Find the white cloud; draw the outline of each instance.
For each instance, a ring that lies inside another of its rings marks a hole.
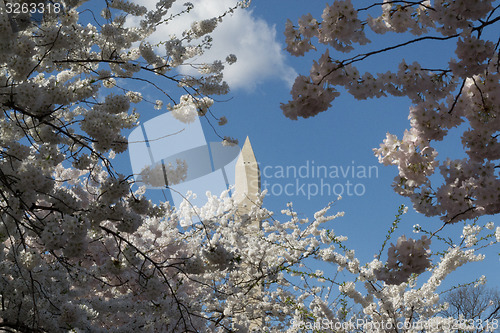
[[[282,50],[283,46],[277,42],[275,28],[262,19],[256,18],[250,9],[239,9],[230,15],[226,15],[223,20],[211,34],[213,40],[211,49],[207,50],[203,56],[196,60],[196,62],[211,62],[218,59],[223,60],[230,54],[235,54],[238,60],[235,64],[228,66],[224,69],[224,80],[229,84],[231,89],[253,90],[256,85],[271,79],[281,79],[290,87],[297,74],[293,69],[285,63],[285,57]],[[192,22],[219,16],[229,8],[235,5],[236,0],[193,0],[194,8],[189,14],[184,14],[172,21],[167,25],[160,26],[151,38],[151,44],[164,40],[173,34],[180,37],[183,31],[189,28]],[[177,1],[171,9],[171,13],[176,13],[183,8],[184,1]],[[135,2],[150,8],[154,6],[155,0],[136,0]]]

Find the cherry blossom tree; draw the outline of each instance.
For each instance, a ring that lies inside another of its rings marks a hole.
[[[207,95],[226,94],[229,88],[221,76],[222,62],[198,65],[199,77],[180,76],[174,71],[178,66],[190,64],[190,59],[202,53],[211,41],[209,36],[223,16],[248,4],[240,2],[219,17],[194,23],[184,35],[165,40],[163,44],[154,46],[144,41],[159,25],[168,24],[172,17],[189,11],[193,5],[186,2],[184,12],[171,12],[173,1],[162,0],[151,10],[122,0],[104,1],[101,13],[85,7],[84,1],[12,1],[1,5],[0,22],[1,47],[0,102],[3,116],[0,122],[1,157],[0,162],[1,251],[0,324],[1,329],[28,332],[89,331],[202,331],[209,326],[226,328],[225,313],[214,302],[227,302],[220,295],[235,296],[224,292],[221,278],[230,262],[236,261],[224,247],[217,246],[214,230],[207,225],[183,232],[178,229],[178,222],[186,214],[173,211],[168,204],[154,205],[139,192],[131,191],[132,179],[115,170],[111,162],[115,155],[127,150],[127,141],[121,131],[136,126],[140,115],[131,106],[141,102],[160,109],[163,101],[145,101],[139,92],[127,90],[125,82],[144,82],[160,92],[173,104],[166,107],[186,122],[194,116],[203,115],[213,102]],[[197,278],[207,257],[214,264],[206,278]],[[180,87],[179,103],[163,87],[169,84]],[[136,16],[141,23],[131,27],[126,20]],[[227,286],[243,290],[252,289],[250,280],[244,287]],[[233,54],[225,60],[229,64],[236,60]]]
[[[281,106],[284,115],[292,119],[312,117],[328,109],[342,88],[357,99],[379,98],[390,95],[408,97],[412,103],[409,112],[410,127],[401,138],[389,133],[375,153],[381,163],[399,167],[393,185],[398,194],[410,198],[416,210],[428,216],[440,216],[445,223],[453,223],[483,215],[500,213],[500,183],[499,174],[500,144],[498,140],[500,127],[499,106],[500,87],[499,83],[498,26],[500,19],[498,1],[487,0],[471,1],[389,1],[356,8],[350,0],[344,0],[326,6],[319,20],[308,14],[301,17],[296,26],[288,20],[285,33],[288,51],[295,56],[301,56],[323,44],[327,49],[312,66],[309,75],[297,77],[291,92],[293,100]],[[432,68],[424,61],[407,64],[403,59],[394,71],[361,73],[355,66],[372,57],[402,51],[409,45],[423,43],[427,41],[454,41],[456,45],[454,57],[443,68]],[[436,142],[444,140],[450,130],[462,124],[462,145],[468,157],[461,160],[437,159]],[[368,45],[373,34],[401,34],[407,41],[378,49],[374,47],[366,53],[356,53],[356,45]],[[437,168],[444,180],[431,179]],[[346,58],[341,55],[352,53]]]
[[[12,1],[2,7],[0,14],[0,105],[4,114],[0,121],[0,330],[12,332],[245,332],[251,329],[274,332],[297,332],[325,317],[332,326],[322,331],[340,331],[334,325],[356,323],[357,317],[337,316],[331,296],[321,293],[336,285],[342,296],[362,306],[366,318],[357,329],[379,331],[374,325],[418,321],[436,323],[428,332],[439,332],[452,320],[435,316],[442,310],[435,289],[451,271],[464,264],[482,259],[475,251],[483,246],[500,242],[500,228],[491,223],[483,226],[466,225],[462,241],[440,254],[430,253],[430,241],[439,237],[430,231],[419,239],[402,237],[389,247],[386,261],[380,255],[364,266],[344,244],[347,238],[335,234],[327,224],[344,213],[328,214],[331,205],[319,211],[310,219],[300,219],[291,204],[283,211],[285,218],[281,223],[273,213],[262,207],[263,193],[248,214],[242,214],[227,191],[219,197],[209,193],[207,205],[197,208],[187,201],[175,209],[168,203],[153,204],[144,194],[144,189],[133,190],[133,178],[114,169],[113,158],[128,148],[122,131],[136,126],[140,115],[132,106],[141,103],[160,110],[164,101],[149,101],[125,83],[142,82],[163,94],[176,118],[188,122],[197,116],[206,116],[213,102],[209,96],[228,92],[221,74],[222,67],[235,61],[235,56],[229,55],[225,62],[198,65],[200,76],[181,76],[175,69],[189,63],[212,43],[208,35],[225,15],[249,4],[241,2],[218,17],[193,24],[183,36],[173,37],[155,46],[145,42],[160,24],[168,24],[172,17],[191,10],[193,4],[187,3],[182,13],[172,12],[173,0],[162,0],[151,10],[123,0],[104,1],[102,11],[97,12],[82,1]],[[336,265],[353,276],[353,281],[338,281],[320,271],[311,271],[306,267],[309,259]],[[472,100],[475,95],[463,92],[457,100],[455,110],[463,110],[466,97]],[[181,163],[179,168],[172,168],[173,179],[182,179],[186,166]],[[304,99],[304,105],[325,107],[329,102],[317,100],[313,103]],[[429,271],[421,288],[415,286],[416,277]],[[478,77],[473,85],[463,84],[474,91],[483,81]],[[336,93],[329,88],[318,94],[333,97]],[[492,24],[493,18],[477,20],[486,27]],[[179,97],[171,94],[168,84],[179,89]],[[463,29],[460,20],[446,27]],[[136,17],[139,25],[129,25],[128,18]],[[367,291],[361,295],[358,283],[364,283]],[[408,168],[421,162],[407,160]],[[262,229],[254,228],[256,220],[261,221]],[[482,89],[486,102],[490,93]],[[356,41],[365,42],[360,34]],[[493,322],[487,329],[496,329]]]
[[[439,315],[447,303],[438,304],[439,296],[438,287],[449,273],[467,262],[483,259],[472,250],[481,242],[493,238],[493,243],[498,242],[499,229],[491,223],[480,226],[475,222],[464,226],[461,240],[453,241],[437,236],[446,225],[500,212],[499,137],[500,128],[498,99],[500,94],[498,48],[500,40],[494,30],[500,19],[498,1],[385,1],[355,8],[350,0],[328,3],[319,20],[308,14],[301,17],[295,26],[289,19],[285,31],[287,49],[293,56],[303,56],[311,50],[326,49],[319,59],[313,62],[309,75],[298,75],[291,91],[292,100],[281,106],[285,116],[294,120],[316,116],[330,107],[343,90],[357,99],[379,98],[387,96],[408,97],[413,104],[409,113],[410,127],[401,139],[389,133],[380,148],[373,150],[381,163],[397,166],[399,173],[393,185],[396,192],[410,198],[416,210],[428,216],[440,216],[444,223],[443,227],[418,239],[402,237],[389,247],[386,262],[380,261],[382,250],[374,260],[362,267],[352,251],[342,248],[345,255],[321,249],[320,260],[333,262],[354,275],[354,279],[340,284],[341,297],[330,301],[331,289],[311,288],[309,306],[301,302],[293,320],[296,330],[382,332],[456,332],[460,330],[491,331],[498,328],[498,322],[473,323]],[[400,63],[396,71],[383,73],[360,73],[356,66],[368,58],[402,50],[409,45],[431,41],[456,41],[455,57],[444,68],[432,68],[424,63]],[[438,160],[435,142],[444,140],[451,128],[469,125],[462,133],[462,143],[469,158],[461,160]],[[356,45],[365,49],[372,39],[383,40],[375,34],[399,33],[407,40],[390,46],[355,53]],[[448,248],[439,258],[431,259],[430,242],[434,238],[443,241]],[[346,317],[345,297],[361,307],[361,313]],[[317,278],[324,283],[329,277],[322,272],[296,271],[303,278]],[[442,182],[432,177],[439,166]],[[395,231],[402,209],[388,235]],[[424,270],[433,273],[427,278],[423,274]],[[364,282],[364,292],[360,292],[360,282]],[[351,53],[355,54],[342,58],[342,54]],[[424,230],[416,226],[416,233]]]

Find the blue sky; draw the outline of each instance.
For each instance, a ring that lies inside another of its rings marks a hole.
[[[345,93],[336,99],[331,109],[313,118],[294,121],[284,118],[279,105],[288,101],[291,82],[297,73],[307,74],[313,59],[319,58],[322,52],[314,52],[301,59],[286,54],[283,33],[287,17],[296,23],[300,16],[309,12],[319,18],[325,3],[293,0],[275,0],[270,1],[255,1],[245,12],[238,12],[214,32],[213,51],[207,56],[222,59],[229,53],[235,53],[239,61],[225,72],[232,89],[229,95],[216,97],[217,102],[211,109],[216,116],[226,116],[229,124],[216,128],[220,135],[238,138],[242,146],[246,136],[250,137],[253,148],[262,170],[267,167],[267,174],[262,176],[262,182],[267,183],[270,193],[263,204],[269,209],[278,213],[289,201],[294,202],[294,209],[303,217],[312,217],[313,213],[335,199],[336,195],[316,194],[309,197],[296,189],[295,195],[276,194],[288,184],[292,192],[298,181],[292,177],[278,178],[276,173],[280,168],[319,165],[329,168],[356,167],[377,169],[371,178],[347,177],[332,178],[304,177],[298,180],[312,189],[323,180],[331,185],[340,184],[336,189],[346,188],[347,181],[354,185],[358,184],[358,194],[363,190],[363,195],[348,195],[344,192],[342,200],[334,205],[331,212],[345,211],[345,216],[334,221],[331,226],[336,232],[349,237],[348,247],[354,249],[362,262],[370,261],[381,245],[400,204],[408,205],[411,209],[403,218],[400,232],[411,236],[412,226],[417,223],[429,230],[437,230],[441,225],[439,218],[428,218],[413,211],[409,200],[397,195],[391,188],[392,180],[397,172],[396,167],[386,167],[378,163],[372,151],[383,141],[387,132],[400,136],[409,127],[408,114],[409,100],[404,98],[385,98],[360,102]],[[434,42],[411,47],[367,59],[363,65],[358,64],[361,71],[385,72],[390,69],[395,70],[402,57],[409,63],[418,59],[430,67],[445,65],[453,54],[453,43]],[[495,251],[487,251],[488,256],[484,263],[468,265],[453,275],[452,282],[464,283],[486,274],[490,285],[497,284],[499,270],[497,245]],[[194,0],[196,19],[204,18],[201,13],[214,15],[234,0]],[[446,140],[452,142],[439,145],[441,157],[460,158],[464,155],[456,130]],[[385,35],[376,39],[360,51],[391,45],[408,37]],[[152,119],[164,112],[145,105],[142,110],[141,122]],[[174,30],[165,29],[153,36],[153,42],[186,26],[186,20],[176,24]],[[206,121],[201,121],[207,141],[220,141]],[[130,172],[129,156],[125,153],[116,160],[125,173]],[[453,225],[444,232],[458,234],[462,226]],[[479,220],[484,223],[490,221],[500,223],[498,217],[486,217]],[[148,91],[142,93],[149,99],[161,98]],[[331,52],[332,56],[342,58],[351,56]],[[143,4],[149,4],[151,0],[136,0]],[[154,191],[149,194],[156,199],[158,193]],[[197,6],[204,9],[196,12]]]

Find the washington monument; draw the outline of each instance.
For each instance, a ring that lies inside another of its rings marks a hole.
[[[260,193],[261,186],[260,171],[249,138],[247,137],[243,146],[235,167],[235,202],[238,206],[238,211],[241,216],[250,212],[252,206],[256,204],[258,196]]]
[[[249,138],[247,137],[237,160],[235,168],[235,187],[234,200],[238,207],[237,212],[241,219],[245,221],[250,213],[252,206],[256,205],[261,188],[260,173],[259,167],[254,154]],[[254,286],[251,294],[253,299],[249,304],[243,305],[252,307],[256,310],[255,317],[251,319],[249,330],[252,332],[259,332],[263,326],[264,322],[264,316],[257,310],[259,305],[262,301],[262,286]],[[247,223],[245,226],[249,232],[259,230],[261,221],[257,219]],[[250,275],[249,280],[254,279]]]

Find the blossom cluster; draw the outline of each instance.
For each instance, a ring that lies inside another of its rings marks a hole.
[[[396,245],[392,244],[388,251],[388,258],[386,266],[376,271],[375,273],[378,279],[384,281],[388,284],[400,284],[407,281],[412,274],[420,274],[426,270],[431,264],[429,256],[430,252],[430,240],[424,235],[420,240],[408,239],[404,236],[401,236],[397,241]]]
[[[332,88],[328,87],[324,88],[321,84],[310,82],[308,78],[304,76],[298,76],[296,79],[292,89],[292,94],[294,98],[294,101],[282,107],[284,115],[295,120],[300,116],[306,118],[316,115],[318,112],[325,111],[331,106],[330,102],[337,96],[340,94]]]
[[[191,95],[182,95],[179,103],[173,106],[168,105],[167,108],[171,111],[173,116],[178,120],[185,123],[191,123],[199,116],[205,115],[209,107],[213,105],[214,101],[210,98],[206,97],[200,98],[196,98]]]

